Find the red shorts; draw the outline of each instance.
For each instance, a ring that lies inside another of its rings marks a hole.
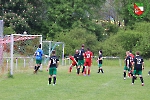
[[[85,61],[84,66],[89,66],[90,68],[91,64],[91,61]]]
[[[76,62],[72,62],[72,64],[74,67],[77,63]]]

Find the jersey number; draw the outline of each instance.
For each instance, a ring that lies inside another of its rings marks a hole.
[[[79,54],[80,56],[82,53],[80,49]]]
[[[36,55],[39,56],[40,54],[40,52],[37,52]]]
[[[51,59],[53,60],[53,64],[56,64],[56,59]]]
[[[137,64],[141,64],[141,59],[137,59]]]
[[[85,55],[88,57],[86,58],[90,58],[90,54]]]

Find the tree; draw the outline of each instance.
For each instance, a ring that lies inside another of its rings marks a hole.
[[[90,21],[92,24],[92,19],[94,18],[93,11],[94,11],[96,7],[100,7],[101,5],[105,0],[47,0],[46,2],[49,6],[48,10],[47,11],[48,15],[48,19],[47,20],[49,24],[49,32],[47,36],[52,36],[53,38],[55,34],[59,32],[64,32],[69,31],[69,30],[74,28],[75,27],[80,27],[82,24],[83,26],[89,24],[90,26]],[[83,27],[86,28],[88,27]]]
[[[32,30],[36,31],[36,29],[38,33],[41,33],[39,32],[38,32],[41,28],[42,18],[43,2],[39,0],[34,0],[30,1],[26,0],[1,0],[1,4],[0,9],[2,9],[0,13],[0,19],[3,19],[5,23],[4,25],[7,27],[12,27],[16,32],[17,33],[24,33],[22,32],[26,31],[31,34]]]

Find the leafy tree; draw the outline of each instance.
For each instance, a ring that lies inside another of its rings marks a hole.
[[[37,29],[37,33],[41,28],[42,13],[42,8],[40,11],[40,9],[43,5],[42,1],[38,0],[32,0],[32,2],[27,0],[1,0],[1,4],[0,9],[3,9],[0,12],[0,19],[3,19],[5,23],[4,25],[7,27],[12,27],[16,32],[17,33],[23,33],[25,31],[29,32],[31,35],[32,30],[36,31]]]
[[[54,37],[55,33],[62,32],[66,32],[75,27],[85,26],[87,25],[87,27],[83,27],[88,29],[88,25],[87,24],[92,24],[92,19],[94,18],[93,11],[94,11],[96,7],[100,7],[101,5],[105,0],[73,0],[47,0],[47,3],[49,6],[47,13],[48,13],[48,21],[50,28],[49,26],[49,31],[48,36],[50,36]],[[96,34],[98,34],[97,32]]]
[[[149,30],[150,28],[150,24],[146,22],[141,22],[143,23],[136,23],[134,26],[134,30],[136,30],[136,32],[140,34],[139,39],[136,43],[135,48],[132,49],[135,51],[140,51],[143,56],[147,58],[149,58],[150,56],[149,57],[150,51],[150,41],[149,43],[150,39],[150,34]]]
[[[15,31],[10,27],[4,27],[3,35],[4,34],[5,35],[9,35],[13,33],[15,33]]]

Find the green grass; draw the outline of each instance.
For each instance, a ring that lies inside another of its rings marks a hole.
[[[54,86],[50,85],[50,86],[47,85],[48,79],[48,73],[45,68],[47,67],[45,65],[42,72],[38,72],[38,74],[33,74],[33,69],[29,68],[18,71],[14,73],[13,78],[8,78],[6,74],[0,77],[0,99],[3,100],[148,100],[150,89],[149,91],[150,85],[150,78],[147,74],[147,73],[150,68],[146,66],[150,66],[148,64],[148,60],[144,62],[146,62],[145,66],[146,67],[143,72],[143,77],[145,82],[145,86],[141,87],[141,83],[139,78],[136,80],[134,85],[131,85],[131,78],[127,78],[126,80],[123,80],[123,64],[121,68],[119,65],[119,61],[117,60],[104,60],[103,66],[104,72],[104,74],[99,73],[101,74],[96,73],[97,71],[97,67],[96,62],[92,62],[95,64],[92,67],[91,72],[91,76],[78,76],[77,77],[75,68],[74,67],[72,73],[68,74],[68,70],[69,66],[60,66],[58,69],[57,80],[57,84]]]

